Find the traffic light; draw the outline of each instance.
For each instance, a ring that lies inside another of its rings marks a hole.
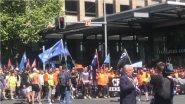
[[[57,17],[56,20],[56,29],[64,29],[65,27],[65,21],[64,17]]]

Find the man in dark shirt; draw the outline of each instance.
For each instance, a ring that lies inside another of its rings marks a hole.
[[[150,84],[151,84],[153,88],[153,92],[154,98],[152,101],[152,104],[173,104],[173,79],[172,81],[169,77],[168,79],[168,75],[165,75],[164,77],[163,73],[165,66],[166,65],[162,62],[158,62],[157,65],[156,70],[156,74],[152,76],[151,75],[151,79]],[[166,84],[164,88],[164,83]]]
[[[27,97],[29,104],[31,101],[30,95],[31,89],[29,81],[29,77],[28,73],[29,75],[29,70],[24,70],[24,71],[21,75],[21,88],[24,89],[25,93],[26,93],[26,97]]]
[[[64,99],[65,97],[66,104],[70,104],[70,94],[71,80],[71,76],[66,67],[59,66],[60,73],[59,74],[59,81],[58,85],[59,83],[60,93],[61,96],[59,104],[64,104]]]

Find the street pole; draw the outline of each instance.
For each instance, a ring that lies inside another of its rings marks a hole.
[[[45,62],[43,62],[43,69],[45,72]],[[43,54],[45,50],[45,46],[43,46]]]
[[[104,34],[105,48],[105,58],[107,55],[107,24],[106,11],[106,5],[105,0],[104,0],[103,5],[104,3]]]

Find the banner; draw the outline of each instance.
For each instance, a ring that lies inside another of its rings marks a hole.
[[[117,78],[113,78],[110,80],[109,81],[109,91],[112,92],[120,92],[120,85],[119,87],[120,83],[120,78],[118,76]]]
[[[130,65],[133,67],[138,68],[142,68],[142,61],[138,61],[140,62],[137,62],[133,64]]]

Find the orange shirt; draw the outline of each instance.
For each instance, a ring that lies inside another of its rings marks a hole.
[[[48,74],[46,72],[43,77],[44,81],[48,81]]]
[[[138,85],[141,86],[143,83],[142,77],[139,73],[137,77],[138,81]]]
[[[56,73],[55,71],[53,75],[54,79],[54,85],[58,85],[58,79],[59,71],[56,71]]]
[[[97,81],[98,85],[107,85],[108,81],[108,75],[105,74],[107,73],[100,73],[99,72]]]

